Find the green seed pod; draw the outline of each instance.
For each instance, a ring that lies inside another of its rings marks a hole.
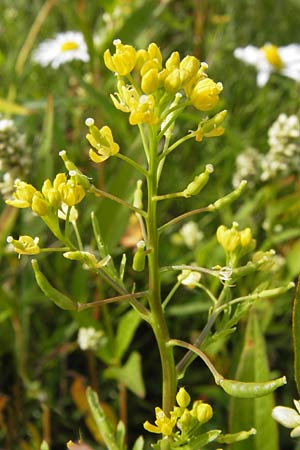
[[[33,260],[31,261],[35,276],[36,281],[38,285],[45,295],[59,307],[65,310],[77,310],[77,304],[71,299],[54,288],[49,282],[43,273],[40,271],[37,260]]]
[[[207,164],[204,172],[194,178],[194,179],[186,188],[183,192],[183,196],[187,198],[198,194],[208,182],[210,174],[212,173],[214,169],[212,164]]]
[[[231,380],[224,379],[220,380],[218,384],[221,386],[226,393],[234,397],[243,398],[256,398],[264,396],[269,394],[279,387],[283,386],[287,383],[285,375],[282,377],[274,380],[263,382],[246,382]]]
[[[219,209],[231,203],[237,199],[245,188],[247,184],[247,180],[242,180],[240,184],[237,189],[236,189],[227,195],[221,198],[212,204],[210,206],[210,210],[213,211],[217,209]]]
[[[142,240],[140,240],[137,244],[137,250],[134,256],[133,261],[133,266],[132,266],[134,270],[139,272],[144,270],[145,266],[145,262],[146,256],[144,249],[145,249],[145,242]]]

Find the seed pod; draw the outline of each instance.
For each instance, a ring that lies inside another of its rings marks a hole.
[[[242,180],[240,184],[237,189],[236,189],[227,195],[217,200],[217,201],[210,205],[210,210],[212,211],[217,210],[225,206],[226,206],[234,201],[240,196],[242,192],[245,188],[247,184],[247,180]]]
[[[59,307],[65,310],[77,310],[77,306],[76,302],[60,292],[51,285],[43,273],[40,271],[37,260],[35,259],[31,261],[35,276],[36,281],[38,285],[45,295]]]
[[[213,171],[214,169],[212,164],[207,164],[204,172],[195,177],[193,181],[186,187],[183,192],[183,196],[187,198],[198,194],[204,187],[207,183],[209,179],[210,175]]]
[[[144,249],[145,251],[145,242],[142,240],[140,240],[137,244],[137,250],[134,256],[133,261],[133,266],[132,266],[134,270],[139,272],[143,271],[145,267],[145,263],[146,255]]]
[[[245,382],[225,379],[221,379],[218,383],[223,389],[226,393],[234,397],[243,398],[256,398],[264,396],[269,394],[279,387],[283,386],[287,383],[285,375],[282,377],[274,380],[263,382]]]

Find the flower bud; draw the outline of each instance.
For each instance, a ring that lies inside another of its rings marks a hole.
[[[168,93],[176,93],[181,87],[182,82],[181,81],[180,72],[178,68],[174,68],[165,79],[164,81],[164,85],[165,89]]]
[[[218,103],[219,99],[219,95],[223,88],[222,83],[215,83],[211,78],[206,78],[199,81],[193,89],[191,93],[190,98],[192,105],[197,109],[203,111],[207,111],[213,108]]]
[[[167,70],[170,71],[174,70],[175,68],[179,68],[180,62],[180,56],[178,52],[176,51],[177,52],[173,52],[167,60],[165,65]]]
[[[190,80],[197,72],[200,67],[200,62],[197,58],[193,56],[187,55],[180,63],[180,71],[181,79],[183,83]]]
[[[240,231],[240,235],[241,245],[242,247],[246,247],[250,245],[251,244],[253,239],[252,236],[252,232],[250,228],[245,228],[245,229]]]
[[[142,76],[141,85],[142,91],[146,94],[150,94],[157,90],[159,83],[158,76],[158,72],[157,68],[153,68],[149,70]]]
[[[196,414],[197,420],[201,423],[199,424],[203,424],[207,422],[212,418],[213,414],[213,411],[212,406],[206,403],[199,402],[196,407]]]
[[[176,400],[179,407],[186,408],[189,404],[191,400],[191,398],[187,391],[186,392],[185,388],[181,387],[178,392],[176,396]]]

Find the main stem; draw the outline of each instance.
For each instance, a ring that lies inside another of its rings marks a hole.
[[[160,280],[158,248],[157,211],[157,203],[153,198],[157,193],[157,186],[158,182],[157,175],[158,160],[157,155],[157,144],[154,132],[150,139],[150,149],[149,170],[147,179],[148,187],[148,209],[147,228],[148,246],[149,252],[148,256],[149,272],[149,304],[151,312],[151,323],[157,342],[160,354],[162,370],[162,408],[167,415],[173,408],[175,402],[176,388],[177,384],[173,348],[167,345],[170,338],[162,306]]]

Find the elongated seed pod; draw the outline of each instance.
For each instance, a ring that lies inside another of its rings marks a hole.
[[[194,180],[190,183],[188,185],[184,190],[183,192],[183,196],[187,198],[198,194],[204,187],[207,183],[209,179],[210,175],[213,171],[214,169],[212,164],[207,164],[204,172],[194,178]]]
[[[274,380],[263,382],[246,382],[224,379],[220,380],[218,383],[223,389],[226,393],[234,397],[243,398],[256,398],[264,396],[272,392],[279,387],[284,386],[287,382],[285,376]]]
[[[36,281],[38,285],[44,294],[60,308],[66,310],[77,310],[77,306],[76,302],[60,292],[51,285],[43,273],[40,271],[37,260],[35,259],[31,261],[35,276]]]

